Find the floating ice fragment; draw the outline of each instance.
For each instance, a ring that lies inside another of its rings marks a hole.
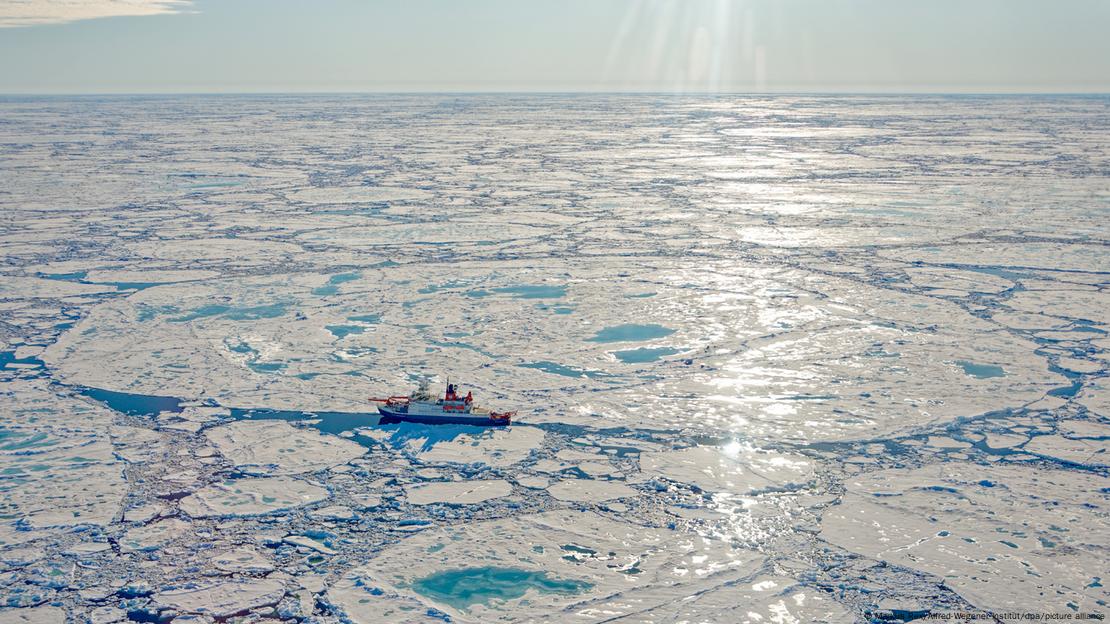
[[[463,505],[480,503],[492,499],[507,496],[511,493],[512,487],[506,480],[488,480],[425,483],[405,487],[406,497],[410,503],[416,505],[427,505],[437,503],[456,505]]]
[[[243,420],[207,430],[205,434],[209,441],[226,457],[247,474],[300,474],[314,472],[345,463],[364,454],[366,449],[357,443],[309,429],[294,427],[287,422],[276,420]]]
[[[7,609],[0,612],[0,624],[66,624],[66,611],[53,606],[38,606],[29,608],[15,609]]]
[[[471,427],[462,427],[463,431],[452,437],[440,440],[429,440],[430,446],[418,440],[409,441],[408,447],[413,449],[417,458],[426,463],[452,463],[467,464],[478,463],[496,467],[507,467],[525,459],[543,443],[544,431],[540,428],[518,425],[510,427],[482,430]]]
[[[277,604],[285,594],[284,586],[279,580],[261,579],[223,582],[194,589],[183,589],[166,591],[155,595],[153,599],[156,604],[186,613],[203,614],[220,619],[243,613],[253,608]]]
[[[357,514],[347,506],[334,505],[310,511],[308,515],[313,519],[332,520],[351,520],[357,518]]]
[[[255,549],[248,547],[241,547],[215,555],[211,560],[212,564],[218,569],[225,572],[233,573],[260,574],[268,572],[274,569],[273,563]]]
[[[975,607],[1000,612],[1027,609],[1031,595],[1042,608],[1065,610],[1069,601],[1087,611],[1105,596],[1085,586],[1092,575],[1101,572],[1100,552],[1107,525],[1089,503],[1089,493],[1107,487],[1107,478],[1087,472],[1043,469],[1020,466],[984,465],[946,462],[933,466],[910,470],[885,470],[858,477],[847,483],[848,494],[821,517],[821,537],[856,553],[945,577],[945,583]],[[1059,527],[1082,527],[1082,531],[1059,532]],[[1046,551],[1045,540],[1060,546]]]
[[[1022,447],[1023,451],[1034,454],[1057,459],[1070,463],[1095,467],[1101,467],[1110,466],[1110,439],[1095,440],[1081,439],[1071,439],[1056,435],[1035,436],[1031,441]]]
[[[316,540],[306,536],[300,535],[293,535],[284,537],[283,541],[288,544],[299,546],[312,550],[324,555],[335,555],[336,551],[321,543]]]
[[[671,530],[631,525],[590,512],[562,511],[425,530],[381,551],[365,565],[350,571],[328,589],[327,598],[355,623],[369,623],[435,607],[459,621],[504,622],[539,619],[554,614],[594,610],[585,621],[642,615],[715,587],[733,584],[737,578],[752,574],[763,561],[760,555],[714,540],[691,537]],[[575,582],[576,592],[549,592],[536,587],[520,592],[539,577],[520,579],[524,586],[496,597],[504,588],[500,569],[539,575],[550,581]],[[675,568],[698,570],[698,574],[676,575]],[[491,570],[473,571],[477,561]],[[482,584],[455,582],[481,579]],[[673,621],[664,614],[657,621]]]
[[[709,446],[698,446],[680,450],[642,453],[640,458],[641,478],[646,479],[662,477],[675,481],[692,484],[709,491],[742,494],[768,489],[779,489],[808,482],[813,476],[813,462],[807,458],[799,455],[761,451],[733,444],[721,448]]]
[[[594,503],[617,499],[635,497],[640,493],[619,481],[609,481],[574,479],[568,479],[555,483],[547,488],[547,492],[557,500]]]
[[[118,541],[121,552],[149,551],[156,550],[169,542],[182,536],[191,533],[191,527],[189,523],[176,518],[171,518],[154,523],[130,529]]]
[[[327,489],[288,477],[265,477],[237,479],[207,486],[183,498],[180,503],[181,510],[195,518],[221,516],[249,516],[266,514],[310,504],[326,499],[328,495]]]
[[[544,489],[551,483],[547,478],[534,476],[521,476],[516,479],[517,484],[530,489]]]

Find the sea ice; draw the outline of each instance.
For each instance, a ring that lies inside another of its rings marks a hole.
[[[399,95],[159,98],[11,98],[0,101],[0,210],[6,218],[0,236],[0,590],[3,622],[164,620],[443,621],[871,621],[890,608],[1084,613],[1106,607],[1107,318],[1106,134],[1107,108],[1099,97],[732,97]],[[403,393],[429,378],[438,392],[449,375],[488,408],[518,411],[509,429],[381,425],[369,396]]]
[[[479,463],[496,467],[507,467],[519,462],[528,457],[532,450],[541,447],[545,432],[538,428],[517,425],[511,427],[491,429],[485,431],[463,432],[449,439],[436,441],[417,438],[408,442],[409,448],[421,449],[413,454],[420,460],[427,463],[455,463],[464,464]]]
[[[363,454],[366,449],[356,443],[310,429],[293,427],[285,421],[269,420],[244,420],[206,430],[205,434],[208,439],[221,453],[247,474],[266,475],[289,475],[315,472],[345,463]]]
[[[212,559],[212,564],[219,570],[230,573],[261,574],[272,571],[275,567],[270,560],[255,549],[247,547],[240,547],[215,555]]]
[[[490,499],[508,496],[511,492],[511,485],[505,480],[468,480],[456,482],[439,482],[419,484],[406,487],[406,497],[411,504],[418,505],[427,505],[435,503],[443,503],[455,505],[463,505],[479,503]]]
[[[328,589],[326,598],[354,622],[367,622],[396,618],[418,606],[444,611],[460,621],[560,620],[581,615],[586,622],[640,614],[672,604],[672,597],[697,594],[755,573],[763,564],[762,556],[718,541],[686,536],[669,530],[638,527],[604,518],[593,513],[568,511],[476,523],[421,532],[378,554],[366,565],[349,571]],[[534,590],[507,600],[473,604],[463,609],[428,598],[413,589],[414,582],[435,572],[473,567],[477,562],[509,569],[544,572],[550,578],[580,583],[580,592],[550,593]]]
[[[557,500],[566,501],[594,503],[637,496],[639,492],[618,481],[608,481],[577,479],[566,479],[557,482],[546,488],[548,493]]]
[[[1096,440],[1072,439],[1057,435],[1036,436],[1028,443],[1023,446],[1022,450],[1029,453],[1051,457],[1075,464],[1097,467],[1103,467],[1110,466],[1110,439]]]
[[[738,444],[731,444],[723,447],[698,446],[680,450],[642,453],[640,459],[642,478],[664,477],[671,480],[695,485],[707,491],[737,494],[749,494],[760,490],[780,489],[803,484],[813,478],[813,462],[804,456],[763,451],[742,447]]]
[[[176,518],[170,518],[161,521],[136,527],[128,530],[119,540],[120,552],[146,551],[155,550],[174,540],[192,532],[191,525],[186,521]]]
[[[66,614],[64,610],[53,606],[38,606],[30,608],[14,610],[0,610],[0,624],[64,624],[66,620]]]
[[[257,477],[231,480],[206,486],[181,500],[180,508],[192,518],[219,516],[248,516],[268,514],[318,502],[327,498],[328,492],[325,488],[288,477]]]
[[[950,462],[920,469],[879,471],[847,480],[847,496],[822,514],[821,538],[862,555],[935,575],[975,607],[998,612],[1025,612],[1035,609],[1065,612],[1070,604],[1084,612],[1094,609],[1108,596],[1090,580],[1102,573],[1101,545],[1110,539],[1110,525],[1090,501],[1089,494],[1110,487],[1110,480],[1096,474],[1013,466],[985,466]]]
[[[178,589],[166,591],[156,594],[153,598],[156,604],[176,610],[180,613],[191,613],[208,615],[218,619],[224,619],[247,611],[254,608],[278,603],[285,594],[284,584],[277,580],[259,579],[255,580],[227,581],[203,586],[193,589]]]

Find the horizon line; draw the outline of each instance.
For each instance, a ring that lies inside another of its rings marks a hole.
[[[743,96],[750,97],[791,95],[796,96],[1110,96],[1110,89],[1095,91],[991,91],[907,90],[901,91],[835,90],[694,91],[652,90],[592,90],[578,89],[556,90],[521,90],[306,90],[212,91],[203,90],[187,91],[0,91],[0,97],[105,97],[198,96],[357,95],[575,95],[641,95],[683,97]]]

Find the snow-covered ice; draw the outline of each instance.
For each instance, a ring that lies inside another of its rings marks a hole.
[[[224,582],[192,589],[171,590],[157,594],[153,599],[156,604],[172,608],[180,613],[192,613],[209,615],[215,618],[224,619],[237,614],[244,614],[252,608],[276,604],[285,594],[284,584],[277,580],[253,580]]]
[[[563,501],[593,502],[594,503],[616,499],[636,496],[638,492],[622,483],[613,481],[601,481],[578,479],[565,479],[546,488],[548,493],[556,499]]]
[[[328,492],[324,487],[289,477],[257,477],[231,480],[208,485],[183,498],[180,504],[182,511],[195,518],[217,516],[245,516],[266,514],[318,502],[327,498]]]
[[[1091,492],[1106,492],[1110,482],[1105,476],[1035,468],[950,463],[911,470],[900,469],[880,471],[846,481],[848,495],[822,515],[822,534],[829,542],[870,557],[935,574],[973,606],[996,612],[1022,612],[1033,596],[1046,611],[1067,609],[1070,603],[1083,611],[1097,610],[1108,595],[1096,577],[1101,575],[1083,562],[1099,558],[1110,536],[1110,524],[1090,501]]]
[[[468,480],[456,482],[442,482],[424,483],[407,487],[406,496],[409,502],[414,505],[427,505],[437,503],[464,505],[479,503],[492,499],[506,496],[511,493],[511,485],[505,480]]]
[[[756,573],[764,565],[762,555],[696,536],[684,536],[668,530],[639,527],[608,519],[591,512],[547,512],[546,513],[422,532],[374,557],[367,565],[350,571],[328,590],[328,598],[356,623],[398,616],[414,604],[446,611],[462,621],[513,621],[537,618],[554,621],[577,615],[588,622],[647,612],[670,604],[672,596],[699,593]],[[555,579],[574,582],[574,591],[558,592],[520,586],[521,593],[497,596],[498,586],[489,587],[490,596],[460,593],[458,606],[444,605],[421,595],[417,580],[437,571],[466,569],[478,565],[543,572]],[[365,601],[368,595],[383,596],[380,601]]]
[[[363,454],[366,450],[356,443],[334,436],[328,436],[314,430],[296,428],[283,421],[239,421],[209,429],[204,434],[220,453],[246,473],[263,475],[311,473],[345,463]]]
[[[1108,183],[1110,109],[1102,97],[383,96],[163,97],[157,103],[126,97],[0,99],[0,250],[0,624],[74,622],[652,621],[863,622],[934,612],[1106,613],[1110,366]],[[449,378],[490,408],[518,411],[508,429],[379,424],[371,398],[409,391],[424,377],[437,388]]]
[[[644,478],[663,477],[670,480],[692,484],[709,491],[745,494],[772,488],[784,488],[804,484],[813,477],[813,461],[801,456],[778,453],[769,453],[743,448],[738,444],[730,444],[723,447],[698,446],[676,451],[653,452],[641,454],[641,470]]]

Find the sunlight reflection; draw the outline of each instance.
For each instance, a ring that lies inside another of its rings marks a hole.
[[[733,0],[715,0],[691,2],[674,2],[667,0],[641,0],[630,3],[613,36],[603,65],[602,78],[604,82],[624,82],[631,85],[641,82],[665,83],[675,92],[701,91],[716,92],[727,88],[732,64],[742,63],[758,88],[764,88],[766,62],[764,45],[754,46],[754,17],[751,9],[736,14],[737,1]],[[736,32],[742,23],[744,31],[743,42]],[[743,44],[744,54],[736,54],[737,44]]]
[[[722,447],[722,451],[727,457],[734,458],[738,456],[740,452],[742,447],[740,442],[733,440],[726,444]]]

